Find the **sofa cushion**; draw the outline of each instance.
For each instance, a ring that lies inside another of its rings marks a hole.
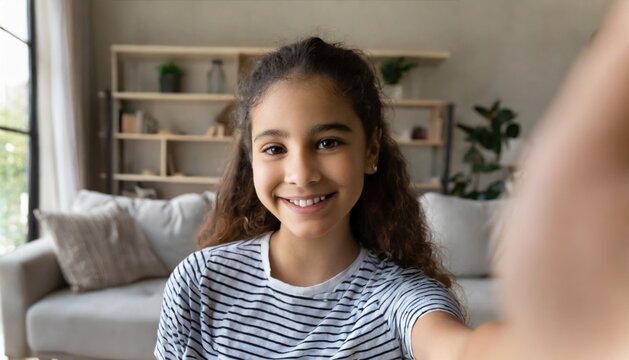
[[[129,283],[143,278],[167,276],[169,272],[153,251],[132,217],[115,202],[111,201],[101,206],[82,213],[57,213],[35,211],[43,227],[51,233],[57,258],[64,277],[74,291],[85,291]]]
[[[169,200],[135,199],[90,191],[81,190],[72,206],[73,211],[84,211],[115,198],[116,202],[127,210],[136,221],[156,253],[172,272],[177,264],[196,249],[195,239],[198,231],[214,201],[214,193],[208,191],[201,194],[192,193],[181,195]]]
[[[124,359],[152,359],[155,345],[163,291],[167,278],[140,281],[133,284],[85,293],[74,293],[66,289],[53,293],[33,305],[27,312],[27,335],[30,348],[37,353],[53,354],[63,353],[86,357],[103,358],[103,354],[107,354],[107,358]]]
[[[432,239],[441,251],[445,267],[456,276],[484,276],[490,273],[490,258],[489,253],[491,232],[490,227],[494,213],[501,201],[477,201],[458,198],[435,193],[427,193],[420,197],[420,202],[426,216],[427,224],[431,232]]]
[[[457,286],[455,284],[455,292],[464,307],[467,311],[469,325],[475,328],[486,322],[500,320],[500,315],[498,312],[499,307],[496,298],[498,294],[499,281],[497,279],[483,278],[456,278]]]

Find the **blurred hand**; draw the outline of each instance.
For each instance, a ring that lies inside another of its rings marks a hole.
[[[542,122],[531,145],[531,152],[523,169],[525,175],[515,192],[513,207],[502,213],[501,256],[496,272],[504,278],[503,307],[516,346],[523,359],[629,359],[629,0],[618,3],[607,22],[576,65]]]

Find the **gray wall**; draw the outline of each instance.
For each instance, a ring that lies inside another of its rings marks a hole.
[[[526,137],[542,114],[574,58],[587,43],[611,4],[612,0],[533,0],[529,1],[499,0],[365,1],[206,1],[160,0],[93,0],[91,6],[93,49],[93,92],[110,87],[109,45],[116,44],[202,45],[206,46],[276,46],[310,34],[315,34],[359,48],[444,50],[451,53],[451,58],[429,73],[418,73],[413,76],[423,76],[430,88],[421,88],[420,95],[432,98],[446,98],[457,105],[457,120],[470,123],[480,121],[470,109],[475,104],[488,104],[498,97],[518,113]],[[462,136],[456,131],[453,162],[455,170],[461,167]],[[93,176],[93,187],[97,187],[97,176]]]

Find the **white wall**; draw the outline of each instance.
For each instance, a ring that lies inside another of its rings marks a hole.
[[[451,53],[450,59],[429,73],[414,75],[422,77],[431,88],[420,90],[422,96],[450,99],[457,105],[457,121],[470,122],[480,121],[470,109],[475,104],[488,104],[497,98],[517,112],[526,137],[540,117],[574,58],[585,45],[601,21],[613,0],[533,0],[527,1],[489,0],[377,1],[195,1],[173,0],[93,0],[91,4],[93,46],[94,92],[110,87],[109,45],[114,44],[139,44],[224,46],[277,46],[311,34],[359,48],[444,50]],[[455,169],[459,169],[462,149],[462,136],[456,131],[453,164]]]

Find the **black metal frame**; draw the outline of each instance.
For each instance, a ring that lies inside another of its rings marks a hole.
[[[28,34],[28,40],[21,39],[10,31],[0,26],[0,30],[17,39],[28,47],[29,55],[29,74],[30,78],[29,95],[29,130],[27,131],[0,126],[0,130],[21,134],[30,137],[29,145],[28,190],[29,194],[28,213],[28,223],[27,242],[38,238],[38,228],[36,220],[33,214],[34,210],[39,207],[39,141],[37,121],[37,83],[36,62],[35,9],[35,5],[33,0],[27,0]]]
[[[455,107],[453,103],[449,103],[446,107],[444,116],[445,120],[445,142],[444,167],[441,182],[442,188],[442,192],[446,195],[448,192],[448,181],[450,177],[450,171],[452,148],[453,127],[454,117],[454,109]]]
[[[105,96],[106,136],[105,167],[106,165],[106,193],[113,194],[113,120],[113,103],[112,94],[111,90],[105,90]]]

